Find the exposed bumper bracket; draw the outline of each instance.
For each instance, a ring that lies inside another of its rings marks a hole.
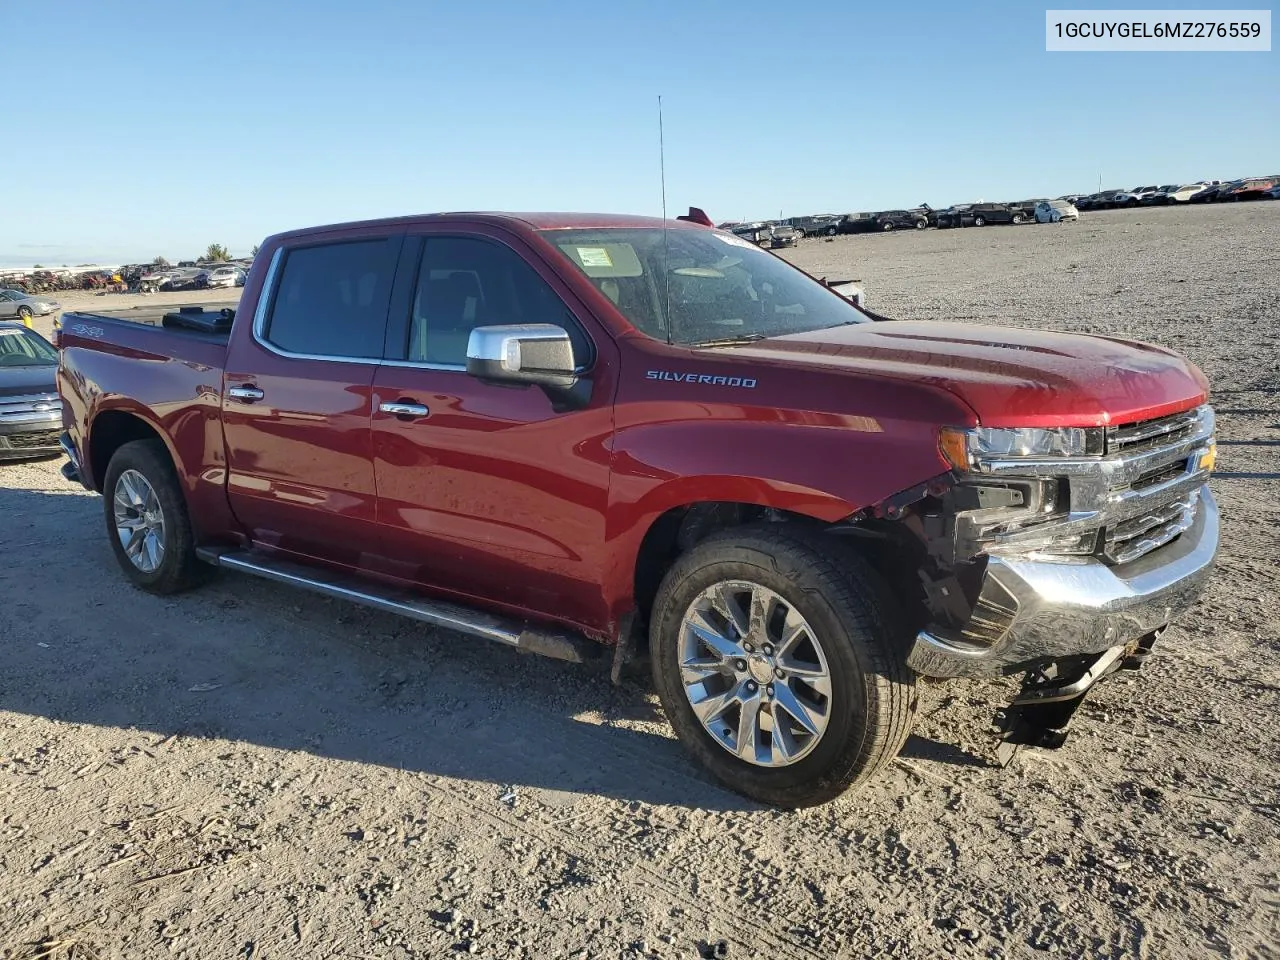
[[[1019,693],[1009,706],[997,712],[994,725],[1001,734],[1001,741],[995,752],[1001,767],[1007,766],[1022,747],[1031,746],[1055,749],[1065,744],[1071,720],[1089,692],[1100,680],[1119,669],[1138,669],[1164,629],[1150,633],[1129,644],[1114,647],[1098,655],[1072,658],[1027,672]]]

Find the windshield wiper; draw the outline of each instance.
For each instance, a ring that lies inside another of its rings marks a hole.
[[[695,341],[689,345],[693,347],[710,347],[742,344],[756,342],[760,340],[767,339],[765,335],[757,333],[752,334],[747,334],[731,337],[701,341]]]

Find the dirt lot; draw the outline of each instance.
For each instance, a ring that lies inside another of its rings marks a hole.
[[[1210,375],[1220,419],[1220,471],[1213,483],[1226,522],[1220,570],[1197,612],[1168,633],[1144,670],[1108,681],[1082,711],[1073,740],[1057,754],[1023,753],[1008,770],[995,768],[986,726],[1002,684],[930,686],[917,734],[885,780],[826,808],[791,814],[759,808],[715,786],[682,754],[641,685],[613,690],[599,671],[553,663],[254,580],[226,576],[199,593],[163,600],[126,589],[103,536],[100,499],[62,482],[55,463],[0,467],[0,612],[0,958],[28,957],[44,938],[91,945],[101,958],[429,957],[461,951],[489,957],[796,957],[1280,957],[1280,604],[1276,591],[1280,551],[1280,203],[1087,214],[1081,223],[808,240],[790,256],[808,268],[866,281],[870,306],[895,316],[970,320],[1137,337],[1183,350]]]

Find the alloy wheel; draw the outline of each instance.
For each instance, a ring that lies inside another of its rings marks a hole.
[[[113,494],[113,515],[117,536],[126,555],[136,568],[143,573],[154,573],[164,560],[165,523],[162,509],[154,488],[141,472],[130,469],[122,472],[117,480]]]
[[[710,736],[726,751],[753,765],[776,768],[791,765],[809,754],[820,742],[832,713],[832,681],[827,659],[819,639],[801,613],[779,593],[748,580],[720,581],[701,592],[688,607],[681,622],[678,652],[682,686],[696,717]]]

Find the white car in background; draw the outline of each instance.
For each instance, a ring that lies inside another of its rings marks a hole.
[[[1179,203],[1187,203],[1193,195],[1205,189],[1209,185],[1203,182],[1181,185],[1161,192],[1164,200],[1156,201],[1170,204]]]
[[[1066,221],[1079,221],[1079,211],[1073,204],[1065,200],[1045,200],[1037,203],[1034,209],[1034,217],[1037,223],[1054,223]]]
[[[207,288],[215,288],[234,287],[241,270],[237,267],[226,266],[215,268],[209,272],[206,282]]]

